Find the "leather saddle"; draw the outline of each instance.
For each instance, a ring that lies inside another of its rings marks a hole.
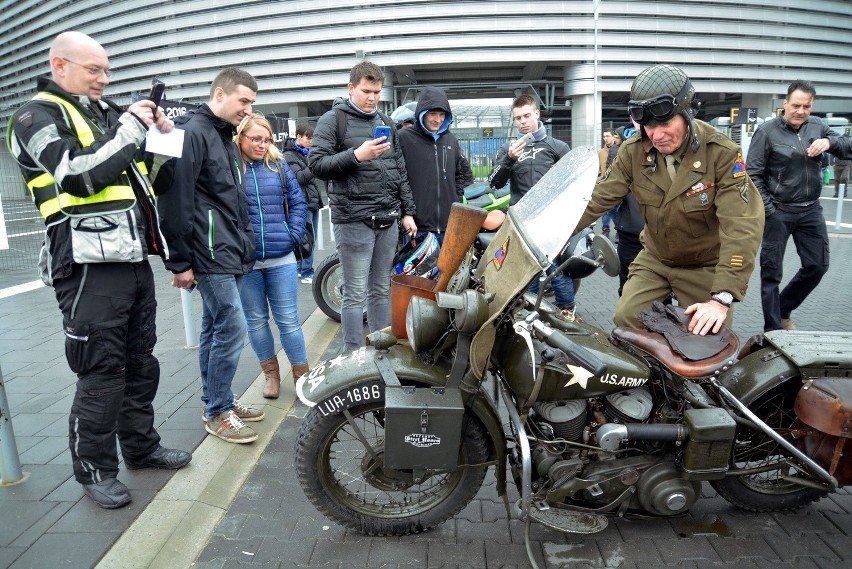
[[[694,335],[687,329],[690,317],[684,314],[685,308],[655,302],[651,310],[645,310],[640,315],[640,320],[648,330],[641,330],[624,327],[616,327],[612,332],[612,336],[616,341],[628,344],[652,356],[673,372],[683,377],[695,379],[709,377],[735,363],[739,357],[740,345],[738,337],[728,328],[723,326],[717,334],[709,333],[705,336]]]

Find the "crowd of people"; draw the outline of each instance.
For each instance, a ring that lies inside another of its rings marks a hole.
[[[281,371],[269,322],[270,308],[294,381],[309,370],[306,343],[297,312],[298,284],[314,279],[312,255],[296,254],[306,232],[316,231],[319,211],[324,205],[318,180],[327,182],[330,213],[345,284],[342,307],[343,351],[364,347],[364,309],[370,332],[391,325],[389,271],[402,234],[405,240],[444,239],[451,207],[475,178],[451,128],[454,117],[444,90],[424,87],[417,102],[397,109],[392,119],[377,110],[385,77],[377,65],[364,61],[351,68],[347,98],[340,99],[314,124],[300,122],[282,152],[275,145],[271,123],[252,110],[259,89],[256,80],[242,68],[225,68],[212,80],[208,102],[172,122],[152,100],[141,100],[124,109],[102,96],[111,74],[107,52],[97,41],[77,31],[57,35],[49,51],[50,79],[39,80],[38,93],[12,116],[8,143],[47,227],[39,265],[44,283],[53,287],[62,316],[68,365],[79,379],[68,423],[74,478],[101,508],[121,508],[132,498],[120,480],[116,439],[127,468],[180,469],[192,460],[190,452],[163,447],[154,425],[153,401],[159,382],[154,278],[148,257],[161,256],[175,288],[199,291],[203,304],[199,352],[203,425],[208,433],[230,443],[252,443],[259,435],[246,424],[264,419],[264,411],[241,403],[231,387],[246,335],[265,378],[263,397],[280,397]],[[827,151],[843,162],[852,158],[850,141],[809,116],[816,90],[805,80],[790,84],[782,117],[765,123],[755,131],[747,167],[736,143],[695,117],[694,88],[681,68],[657,64],[639,73],[632,85],[628,110],[633,127],[605,130],[598,184],[575,232],[613,214],[622,268],[615,324],[640,328],[639,311],[673,294],[692,316],[689,328],[696,334],[715,332],[733,317],[733,303],[742,300],[759,250],[765,330],[794,329],[791,314],[820,281],[828,266],[828,241],[820,203],[819,156]],[[535,98],[521,94],[510,107],[518,136],[498,149],[488,181],[496,189],[511,183],[511,204],[516,203],[570,148],[546,132]],[[166,134],[177,126],[185,133],[181,157],[145,153],[147,130],[153,125]],[[574,319],[575,297],[572,280],[557,274],[552,280],[557,305],[565,318]],[[791,234],[803,265],[792,281],[779,293],[784,248]]]

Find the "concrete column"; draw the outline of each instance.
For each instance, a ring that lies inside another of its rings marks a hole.
[[[596,148],[600,147],[601,131],[600,124],[601,120],[600,101],[600,94],[596,95],[588,95],[574,96],[572,104],[572,132],[570,144],[572,148],[579,146],[591,146]]]
[[[775,95],[760,94],[744,93],[742,96],[741,108],[758,108],[758,117],[763,118],[774,116],[775,110],[773,103]]]
[[[565,67],[565,75],[564,88],[566,97],[570,97],[572,104],[572,135],[570,144],[572,148],[578,146],[591,146],[596,148],[600,145],[602,112],[601,105],[601,96],[594,77],[594,65],[590,63],[585,63]]]
[[[308,116],[308,109],[306,104],[302,103],[294,103],[289,105],[287,111],[289,119],[295,120],[299,118]]]

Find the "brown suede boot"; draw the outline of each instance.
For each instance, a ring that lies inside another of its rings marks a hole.
[[[296,364],[291,366],[293,379],[294,385],[298,379],[303,375],[307,373],[310,369],[309,365],[306,363],[304,364]]]
[[[263,397],[270,399],[278,399],[280,392],[280,376],[279,363],[276,355],[260,364],[266,380],[263,390]]]

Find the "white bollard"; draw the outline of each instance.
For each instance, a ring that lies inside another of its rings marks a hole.
[[[23,476],[22,472],[11,420],[11,414],[9,408],[2,377],[2,370],[0,370],[0,486],[15,484],[22,481]]]
[[[185,337],[186,343],[185,348],[190,349],[198,347],[198,335],[196,328],[191,291],[184,289],[180,289],[185,333]]]

